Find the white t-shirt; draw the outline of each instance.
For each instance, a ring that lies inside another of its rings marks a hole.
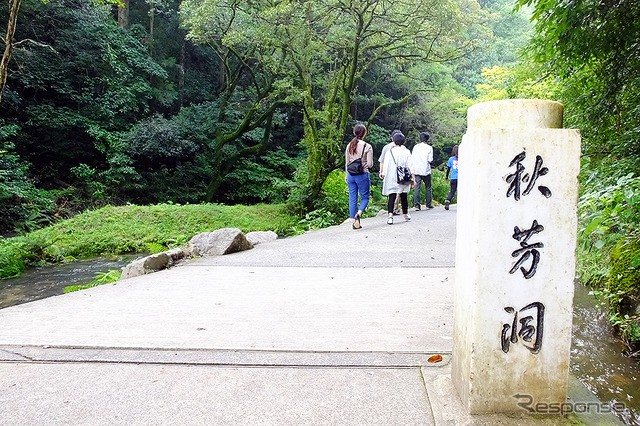
[[[430,164],[433,160],[433,147],[427,143],[421,142],[414,146],[411,157],[411,161],[410,168],[413,174],[423,176],[431,174],[431,168]]]
[[[378,162],[384,164],[384,160],[386,155],[390,148],[394,146],[395,144],[392,142],[390,142],[383,147],[381,154],[379,157]]]

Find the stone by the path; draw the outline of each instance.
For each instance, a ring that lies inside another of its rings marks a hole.
[[[133,262],[125,267],[121,279],[126,279],[165,269],[174,265],[179,261],[189,256],[218,256],[247,250],[258,244],[276,240],[278,236],[274,231],[259,231],[251,232],[246,235],[238,228],[224,228],[216,231],[201,233],[192,238],[185,249],[178,248],[148,256],[142,259]]]
[[[279,237],[276,233],[272,231],[254,231],[246,234],[247,240],[255,246],[255,245],[272,241],[274,241]]]
[[[246,250],[253,248],[253,244],[248,240],[243,232],[237,228],[225,228],[210,232],[201,233],[193,237],[188,244],[188,251],[194,256],[215,256],[228,254]]]
[[[176,248],[171,250],[151,255],[139,260],[133,262],[126,266],[122,274],[121,279],[126,279],[165,269],[173,265],[178,261],[187,256],[187,254],[180,248]]]

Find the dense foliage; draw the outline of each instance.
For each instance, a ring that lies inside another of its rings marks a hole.
[[[451,0],[429,4],[417,0],[344,2],[339,0],[254,2],[204,1],[124,2],[126,9],[89,0],[24,0],[20,9],[6,83],[0,105],[0,232],[4,235],[23,233],[85,210],[110,204],[197,203],[207,200],[226,203],[291,202],[293,211],[304,213],[316,208],[329,208],[339,221],[343,217],[338,208],[323,205],[328,200],[322,186],[332,170],[342,168],[342,151],[355,121],[365,121],[372,131],[368,135],[378,154],[394,127],[402,130],[413,144],[422,129],[432,131],[437,165],[444,161],[464,131],[464,106],[459,95],[473,95],[483,66],[506,65],[514,61],[524,14],[509,15],[510,1]],[[0,10],[0,20],[8,22],[8,10]]]

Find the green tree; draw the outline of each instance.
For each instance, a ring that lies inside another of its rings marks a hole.
[[[2,58],[0,61],[0,103],[2,100],[2,94],[4,87],[6,84],[9,62],[10,62],[14,47],[14,42],[15,34],[19,12],[21,6],[22,0],[9,0],[9,13],[6,33],[4,39],[5,47]],[[113,3],[123,5],[120,0],[100,0],[104,3]],[[47,3],[47,0],[43,0],[43,3]]]
[[[276,112],[295,99],[291,86],[287,64],[289,60],[286,50],[261,42],[259,17],[250,15],[251,5],[235,0],[213,0],[201,2],[187,0],[181,6],[185,24],[189,30],[189,37],[201,43],[206,43],[214,49],[219,58],[221,71],[219,77],[215,122],[214,137],[206,146],[209,152],[212,171],[206,192],[205,201],[213,200],[225,177],[241,159],[263,151],[269,142]],[[257,140],[249,135],[258,129],[262,129],[262,136]]]
[[[484,81],[476,85],[476,96],[474,99],[462,98],[467,107],[475,103],[506,99],[557,99],[561,97],[560,88],[554,76],[538,77],[545,73],[536,64],[524,62],[514,66],[506,67],[495,66],[491,68],[484,68],[481,74],[484,79]]]
[[[37,190],[29,179],[28,165],[15,154],[14,147],[10,140],[20,129],[14,125],[5,125],[3,119],[0,123],[0,233],[9,233],[27,231],[31,230],[41,223],[49,221],[52,217],[52,203]]]
[[[303,144],[308,156],[304,170],[307,189],[303,202],[309,208],[318,197],[325,177],[342,162],[341,147],[351,119],[351,110],[358,87],[366,72],[379,63],[394,63],[400,67],[421,61],[434,62],[453,60],[472,48],[480,30],[480,9],[476,1],[435,1],[401,0],[390,2],[379,0],[362,0],[354,1],[332,0],[233,1],[207,0],[197,1],[183,3],[183,10],[198,10],[187,14],[192,34],[196,34],[216,25],[221,30],[218,37],[226,47],[235,49],[237,45],[259,47],[262,51],[267,50],[271,55],[252,55],[253,63],[265,66],[272,64],[274,55],[279,64],[287,65],[295,85],[300,91],[304,128]]]
[[[454,60],[474,47],[475,36],[482,31],[476,24],[480,21],[480,10],[477,3],[462,1],[428,2],[409,0],[390,2],[375,0],[349,2],[337,0],[320,2],[304,2],[305,20],[300,20],[295,33],[288,25],[277,37],[290,52],[297,71],[298,83],[304,92],[303,107],[305,130],[303,143],[307,151],[308,191],[305,204],[310,207],[319,194],[325,179],[333,169],[340,166],[343,158],[341,149],[344,138],[349,138],[348,127],[352,118],[352,109],[358,89],[366,73],[376,66],[386,64],[402,75],[414,64],[429,62],[444,62]],[[413,96],[425,87],[421,84],[397,97],[383,99],[365,120],[370,124],[383,108],[393,106]]]
[[[32,165],[34,175],[41,186],[52,188],[73,184],[74,176],[70,171],[81,163],[103,171],[108,165],[109,158],[118,151],[121,139],[117,134],[127,130],[130,125],[149,114],[149,101],[155,95],[149,81],[150,74],[159,79],[166,78],[166,73],[156,62],[150,59],[144,46],[134,33],[123,32],[113,19],[109,6],[101,6],[89,1],[64,0],[45,5],[34,1],[23,2],[23,14],[30,24],[19,29],[17,34],[26,42],[14,50],[14,61],[21,66],[10,75],[1,108],[5,116],[23,129],[13,139],[17,153]]]
[[[519,6],[533,6],[533,18],[536,23],[536,34],[533,47],[534,58],[546,67],[547,72],[560,78],[565,89],[562,94],[565,104],[570,105],[568,118],[571,124],[582,129],[586,151],[594,153],[611,153],[633,155],[639,151],[640,131],[636,123],[640,110],[640,24],[640,3],[633,0],[607,1],[585,0],[558,1],[518,0]]]
[[[484,39],[479,40],[480,47],[464,57],[456,67],[455,77],[465,89],[467,97],[476,97],[477,84],[484,82],[481,72],[484,68],[490,68],[497,66],[504,68],[516,66],[520,61],[520,53],[533,34],[533,25],[530,21],[530,11],[527,7],[514,11],[514,0],[484,0],[479,2],[488,14],[486,24],[491,30]]]

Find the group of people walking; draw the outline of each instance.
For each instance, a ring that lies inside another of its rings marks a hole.
[[[429,144],[430,136],[428,132],[420,132],[420,142],[416,144],[411,152],[405,146],[406,139],[400,130],[394,130],[391,135],[391,142],[384,146],[378,160],[380,164],[379,176],[383,181],[382,194],[388,197],[387,209],[388,213],[387,224],[392,225],[394,221],[394,212],[398,210],[397,203],[399,198],[404,221],[410,221],[408,193],[413,186],[414,189],[413,202],[416,210],[421,210],[421,187],[423,182],[425,187],[425,207],[429,209],[434,208],[433,204],[431,173],[431,163],[433,159],[433,147]],[[363,124],[355,124],[353,131],[354,137],[347,146],[345,153],[346,182],[349,190],[349,215],[353,220],[352,229],[361,229],[361,217],[369,202],[370,194],[370,170],[373,166],[373,147],[364,140],[368,131]],[[457,145],[455,145],[447,164],[447,180],[450,174],[450,191],[444,203],[447,211],[457,189],[458,168]]]

